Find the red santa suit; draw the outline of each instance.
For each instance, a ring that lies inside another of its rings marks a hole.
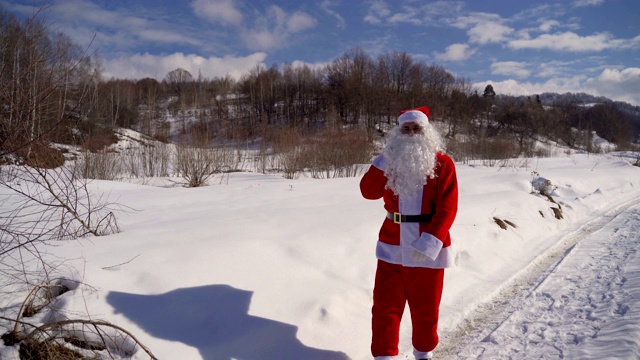
[[[438,152],[434,178],[428,178],[427,182],[415,196],[399,197],[390,189],[386,187],[385,164],[386,160],[384,155],[378,156],[360,182],[361,193],[367,199],[384,199],[384,207],[389,214],[395,214],[395,221],[392,215],[388,215],[380,229],[376,252],[378,263],[373,297],[374,303],[372,310],[372,327],[373,333],[371,350],[374,357],[394,356],[398,354],[400,321],[407,301],[411,314],[413,332],[412,339],[415,354],[417,358],[424,357],[437,346],[438,340],[437,328],[439,307],[443,285],[444,269],[453,265],[453,253],[450,248],[451,240],[449,232],[457,212],[458,193],[455,167],[451,157]],[[425,222],[401,222],[397,216],[431,214],[430,220]]]

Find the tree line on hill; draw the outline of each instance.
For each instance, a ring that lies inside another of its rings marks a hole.
[[[50,142],[83,145],[90,149],[98,149],[115,140],[110,130],[116,127],[131,128],[166,142],[171,134],[170,116],[181,120],[181,141],[206,145],[215,139],[248,140],[260,138],[266,141],[283,128],[294,129],[305,135],[312,135],[323,129],[362,129],[372,139],[394,123],[399,110],[426,105],[430,107],[432,120],[440,124],[453,152],[461,158],[478,158],[484,156],[513,156],[534,151],[533,144],[538,139],[550,139],[565,145],[593,150],[591,139],[594,132],[623,149],[631,146],[640,132],[640,111],[630,112],[618,103],[607,101],[588,106],[572,97],[558,97],[554,102],[543,104],[540,97],[517,97],[501,95],[489,85],[482,94],[474,89],[468,79],[455,76],[439,65],[416,60],[407,52],[391,51],[374,57],[358,48],[347,51],[326,65],[315,67],[289,64],[257,65],[237,79],[228,76],[207,78],[180,68],[171,71],[160,81],[152,78],[134,79],[103,79],[100,72],[99,59],[74,43],[64,34],[51,32],[39,13],[22,22],[0,8],[0,155],[13,154],[25,158],[47,158],[44,162],[59,163],[61,156],[47,149]]]

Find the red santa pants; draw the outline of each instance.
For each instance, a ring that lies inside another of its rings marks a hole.
[[[436,269],[413,267],[405,267],[378,260],[373,297],[372,320],[372,340],[371,351],[373,356],[394,356],[398,354],[399,332],[401,319],[407,301],[410,310],[412,325],[412,342],[415,349],[422,352],[432,351],[437,345],[439,340],[437,330],[440,303],[443,285],[444,269]]]

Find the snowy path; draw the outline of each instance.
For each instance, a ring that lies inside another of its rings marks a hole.
[[[563,242],[546,254],[512,284],[507,285],[495,298],[493,302],[478,310],[476,316],[454,334],[445,334],[441,346],[436,353],[437,359],[640,359],[640,254],[638,250],[640,239],[640,205],[626,204],[564,238]]]

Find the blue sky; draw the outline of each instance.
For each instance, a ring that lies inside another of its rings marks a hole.
[[[104,77],[135,78],[150,76],[160,79],[177,67],[187,68],[195,77],[199,72],[206,77],[231,75],[237,77],[259,64],[305,63],[311,66],[325,65],[352,48],[359,47],[374,57],[389,51],[402,51],[411,54],[415,60],[439,65],[455,75],[466,78],[480,88],[491,82],[498,93],[515,94],[531,94],[545,92],[586,92],[640,105],[640,0],[565,0],[561,1],[489,0],[446,1],[396,0],[321,0],[313,1],[291,0],[143,0],[133,1],[111,0],[50,0],[47,18],[53,29],[66,33],[78,44],[91,47],[101,57]],[[30,15],[42,2],[32,0],[0,1],[3,9],[21,16]]]

